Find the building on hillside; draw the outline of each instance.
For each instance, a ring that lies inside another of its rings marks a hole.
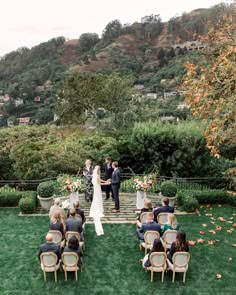
[[[45,90],[51,90],[53,85],[52,86],[52,82],[49,80],[47,80],[43,85]]]
[[[35,98],[34,96],[34,101],[36,102],[40,102],[41,100],[40,96],[36,96]]]
[[[44,87],[45,86],[37,86],[36,89],[37,92],[43,92],[45,90]]]
[[[173,97],[179,94],[178,93],[177,91],[173,91],[171,92],[164,92],[164,97],[165,99],[171,97]]]
[[[200,42],[198,41],[187,41],[187,42],[180,44],[176,44],[172,47],[177,50],[186,48],[189,51],[198,51],[208,47],[208,45]]]
[[[30,121],[30,117],[25,117],[17,119],[19,120],[19,125],[28,125]]]
[[[10,100],[10,96],[7,94],[6,93],[3,97],[3,101],[6,102],[8,102]]]
[[[191,107],[184,102],[182,103],[177,106],[177,109],[184,110],[182,109],[188,108],[188,109]]]
[[[142,84],[135,84],[134,87],[135,90],[140,90],[144,89],[144,85]]]
[[[147,93],[146,96],[147,99],[157,99],[157,93]]]
[[[25,103],[24,102],[23,99],[18,98],[15,100],[14,101],[16,107],[21,105]]]

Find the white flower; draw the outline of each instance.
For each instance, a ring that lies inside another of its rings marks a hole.
[[[65,209],[69,209],[70,207],[70,202],[68,199],[62,202],[62,208]]]

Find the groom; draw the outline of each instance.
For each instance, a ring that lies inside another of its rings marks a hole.
[[[112,208],[112,212],[115,213],[121,212],[120,211],[119,201],[119,197],[120,179],[120,172],[118,168],[118,161],[117,163],[116,161],[112,163],[112,167],[114,170],[112,174],[111,181],[111,185],[114,199],[115,203],[115,208]]]

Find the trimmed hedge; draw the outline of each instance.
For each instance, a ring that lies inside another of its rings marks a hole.
[[[30,214],[34,212],[37,206],[37,193],[33,191],[26,191],[28,192],[24,192],[23,196],[20,200],[19,202],[19,206],[21,213],[26,214]]]
[[[12,188],[5,186],[0,189],[0,207],[14,207],[18,206],[19,201],[23,196],[23,192],[18,191],[13,188]]]
[[[175,197],[177,192],[177,188],[176,184],[172,181],[171,180],[167,180],[167,181],[162,182],[160,188],[161,192],[164,197]]]
[[[177,197],[178,203],[184,211],[189,212],[194,212],[199,207],[199,203],[196,197],[193,196],[193,192],[191,191],[186,191],[182,190],[184,191],[178,191]]]

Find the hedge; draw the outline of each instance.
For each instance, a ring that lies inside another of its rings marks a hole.
[[[37,193],[33,191],[26,191],[28,192],[24,192],[24,194],[22,198],[21,198],[19,202],[19,206],[21,213],[26,214],[30,214],[34,212],[37,206]]]
[[[8,187],[4,187],[0,189],[0,207],[14,207],[18,206],[19,201],[23,196],[23,192],[18,191],[14,189]]]

